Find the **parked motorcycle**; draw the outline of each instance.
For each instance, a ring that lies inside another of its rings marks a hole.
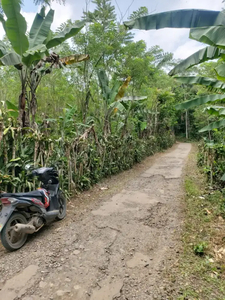
[[[53,168],[49,168],[43,167],[32,171],[32,175],[38,177],[42,184],[40,189],[34,191],[23,193],[4,193],[0,195],[0,200],[2,204],[2,209],[0,212],[0,226],[1,242],[6,249],[12,251],[21,248],[26,242],[28,234],[32,234],[40,230],[43,226],[52,222],[55,220],[62,220],[66,215],[66,200],[62,192],[59,187],[58,172]]]

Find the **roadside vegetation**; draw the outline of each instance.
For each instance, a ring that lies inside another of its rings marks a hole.
[[[172,287],[172,291],[171,299],[186,300],[220,300],[225,299],[225,266],[224,262],[225,254],[225,208],[224,191],[219,191],[212,188],[207,181],[207,178],[202,169],[199,169],[197,165],[197,159],[198,145],[194,144],[188,160],[183,181],[185,194],[184,199],[185,208],[184,211],[184,223],[182,237],[182,242],[178,257],[173,260],[177,260],[172,266],[167,274]]]

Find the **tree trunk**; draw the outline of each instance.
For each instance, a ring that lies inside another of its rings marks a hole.
[[[107,117],[104,122],[104,126],[103,131],[105,137],[106,137],[111,133],[110,122],[110,121]]]
[[[26,119],[26,92],[27,91],[23,90],[19,97],[19,115],[18,119],[19,125],[22,129],[23,128],[25,127]]]
[[[29,108],[31,115],[32,118],[31,123],[32,128],[34,128],[35,120],[36,113],[37,109],[37,101],[35,93],[35,91],[31,91],[31,94],[30,109]]]
[[[84,125],[86,122],[86,118],[88,110],[89,104],[89,100],[91,96],[90,90],[88,85],[88,90],[87,90],[84,104],[83,109],[83,121]]]

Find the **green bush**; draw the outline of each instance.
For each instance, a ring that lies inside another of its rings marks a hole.
[[[206,242],[202,242],[197,244],[194,246],[194,252],[195,254],[200,256],[204,255],[207,248],[207,244]]]
[[[61,138],[56,139],[48,138],[44,135],[35,136],[28,133],[25,135],[17,135],[16,141],[9,134],[5,135],[1,144],[0,161],[0,189],[10,192],[14,190],[17,191],[25,191],[35,188],[32,179],[27,178],[25,172],[25,164],[28,163],[32,164],[35,160],[35,166],[54,166],[59,170],[59,174],[62,187],[66,192],[71,192],[75,190],[84,190],[89,188],[103,178],[131,168],[134,164],[139,162],[158,151],[170,147],[174,142],[174,136],[165,131],[159,138],[151,136],[140,139],[131,135],[126,136],[122,138],[117,135],[111,135],[106,138],[100,135],[94,135],[90,133],[86,139],[81,140],[69,137],[62,142]],[[16,144],[14,151],[8,151],[8,149],[12,149]],[[8,145],[7,146],[7,157],[6,152],[4,145]]]
[[[215,184],[217,185],[224,186],[224,180],[220,180],[225,173],[225,145],[223,142],[217,143],[204,141],[199,145],[198,162],[198,166],[202,167],[203,171],[206,173],[211,184]]]

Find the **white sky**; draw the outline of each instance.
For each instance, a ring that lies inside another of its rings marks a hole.
[[[159,45],[165,52],[174,52],[174,57],[184,59],[201,48],[206,46],[199,43],[188,39],[189,29],[162,29],[160,30],[142,31],[138,30],[134,30],[135,36],[135,40],[137,41],[142,39],[146,41],[148,47]],[[148,8],[150,13],[156,13],[169,10],[192,8],[208,9],[213,10],[220,10],[224,5],[221,0],[150,0],[113,0],[110,2],[115,6],[118,18],[118,20],[126,21],[129,14],[140,7],[145,6]],[[88,6],[88,9],[93,10],[94,6],[90,0],[66,0],[66,4],[65,6],[53,3],[52,7],[55,11],[54,24],[53,22],[52,29],[54,30],[62,23],[69,19],[76,20],[81,18],[83,10],[85,10],[86,2]],[[39,9],[33,5],[33,0],[24,0],[23,14],[28,23],[28,30],[31,25],[36,13]],[[2,38],[4,31],[0,26],[0,38]]]

